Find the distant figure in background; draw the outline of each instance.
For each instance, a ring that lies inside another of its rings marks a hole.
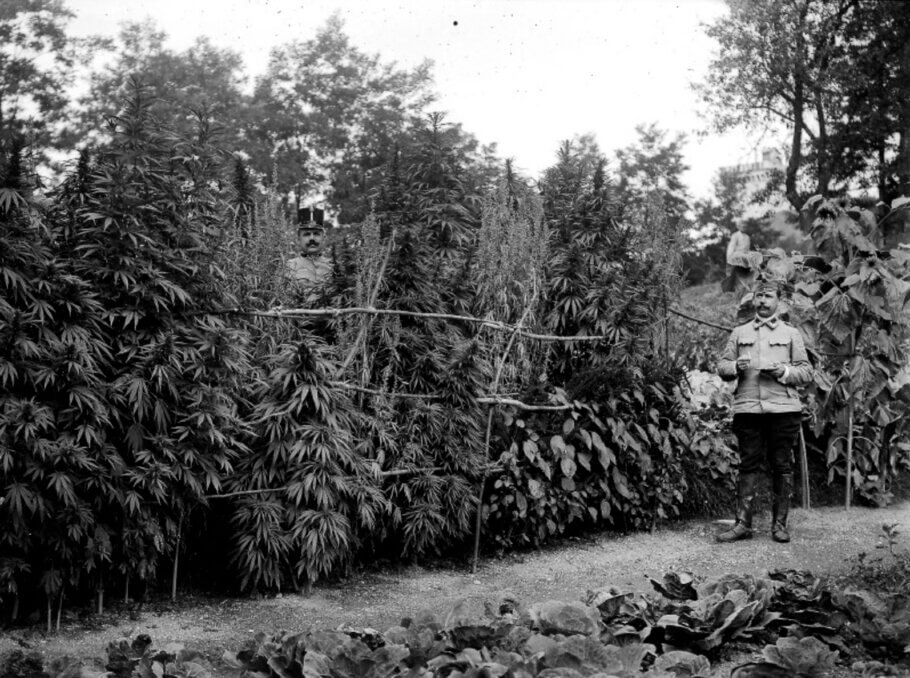
[[[324,210],[316,208],[300,208],[298,212],[297,245],[299,254],[288,261],[288,273],[306,299],[313,299],[329,280],[332,269],[331,259],[324,252],[325,229]]]
[[[734,256],[740,252],[748,252],[751,248],[751,241],[749,236],[744,232],[745,226],[745,221],[738,221],[736,226],[737,230],[731,237],[726,250],[726,258],[728,265],[734,265],[738,259]]]
[[[739,292],[749,289],[754,278],[754,272],[750,255],[751,245],[750,237],[744,232],[745,226],[745,221],[737,221],[737,230],[731,237],[726,250],[726,277],[721,285],[724,292]]]
[[[757,278],[753,294],[754,318],[734,328],[718,363],[717,371],[722,380],[737,381],[734,398],[732,429],[738,439],[739,475],[735,524],[715,537],[720,543],[752,538],[753,505],[762,468],[766,464],[771,473],[773,496],[771,537],[775,542],[790,542],[787,523],[793,480],[793,448],[801,427],[802,404],[796,387],[810,382],[814,376],[800,331],[779,317],[780,289],[778,280],[763,275]]]

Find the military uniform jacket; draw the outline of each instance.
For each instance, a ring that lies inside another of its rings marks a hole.
[[[801,411],[802,406],[796,387],[810,382],[813,377],[813,368],[809,362],[802,336],[798,330],[775,316],[771,318],[757,318],[735,328],[731,333],[718,365],[718,373],[725,381],[739,378],[734,397],[734,413],[780,413]],[[786,366],[785,373],[777,379],[763,370],[778,362]],[[751,367],[741,374],[736,373],[736,359],[747,356],[751,358]]]
[[[328,280],[331,274],[332,267],[330,259],[324,255],[315,257],[298,256],[288,261],[288,272],[291,278],[298,284],[309,287],[313,287],[325,284]]]

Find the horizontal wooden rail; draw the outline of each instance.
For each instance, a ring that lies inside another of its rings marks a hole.
[[[243,490],[224,493],[203,495],[205,499],[214,499],[229,498],[277,492],[281,492],[290,488],[291,484],[275,488],[266,488]],[[395,469],[374,474],[377,477],[382,478],[399,477],[409,475],[414,475],[424,473],[437,473],[445,470],[445,467],[430,467],[428,468],[406,469]],[[504,467],[500,464],[493,464],[484,466],[478,470],[489,472],[487,471],[503,470]],[[347,479],[354,479],[348,475]]]
[[[724,331],[731,332],[733,328],[695,317],[670,306],[669,311],[674,314],[694,322],[715,328]]]
[[[239,309],[226,309],[214,312],[211,314],[231,314],[257,317],[276,318],[335,317],[343,315],[364,314],[415,317],[473,323],[493,329],[517,334],[526,338],[544,341],[587,342],[605,341],[612,338],[607,335],[555,335],[530,332],[508,323],[492,320],[456,314],[409,311],[397,309],[383,309],[368,307],[349,307],[345,308],[284,309],[280,308],[267,311],[259,311]]]
[[[565,342],[587,342],[606,341],[612,338],[608,335],[555,335],[531,332],[514,325],[504,322],[456,314],[410,311],[395,309],[382,309],[370,307],[347,307],[345,308],[277,308],[266,311],[249,310],[237,308],[211,311],[212,315],[243,315],[256,317],[277,318],[335,317],[354,314],[388,315],[446,320],[479,324],[488,328],[513,333],[523,337],[542,341]],[[729,332],[734,328],[695,317],[671,306],[669,312],[694,322]]]
[[[564,411],[572,408],[572,404],[552,405],[528,404],[514,398],[493,394],[495,395],[479,396],[474,398],[475,402],[489,404],[496,404],[509,405],[525,411]],[[335,387],[367,394],[392,398],[431,400],[441,400],[442,396],[435,394],[426,394],[383,391],[339,381],[330,381],[330,385]]]

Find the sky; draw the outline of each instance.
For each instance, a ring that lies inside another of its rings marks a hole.
[[[671,134],[686,134],[685,161],[691,168],[684,177],[694,198],[710,196],[712,179],[720,167],[754,161],[767,141],[738,131],[721,136],[708,131],[703,107],[690,85],[704,77],[715,46],[702,27],[727,12],[723,0],[295,0],[66,0],[77,16],[69,26],[74,35],[115,35],[121,22],[150,18],[169,35],[169,47],[184,50],[200,35],[206,35],[217,45],[241,52],[251,80],[265,71],[271,47],[311,38],[333,12],[338,11],[353,44],[403,68],[431,59],[438,98],[433,110],[446,111],[448,120],[461,123],[483,143],[496,142],[500,156],[513,158],[517,168],[532,178],[554,163],[560,141],[591,132],[607,155],[636,141],[636,125],[654,123]]]

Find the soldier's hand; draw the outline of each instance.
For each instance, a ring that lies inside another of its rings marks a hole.
[[[751,365],[751,358],[747,356],[743,357],[739,357],[736,361],[736,366],[737,372],[741,373],[746,371]]]
[[[784,375],[785,371],[785,366],[780,363],[774,363],[769,367],[768,372],[772,377],[776,379],[780,379]]]

